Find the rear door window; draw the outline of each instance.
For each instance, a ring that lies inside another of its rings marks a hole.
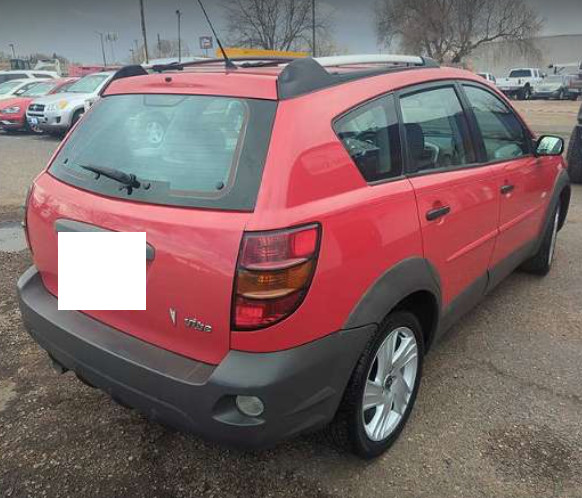
[[[530,154],[530,145],[531,139],[528,133],[515,114],[502,100],[486,90],[475,86],[464,85],[465,93],[479,127],[486,153],[486,160],[490,162],[514,159]]]
[[[260,100],[209,96],[152,94],[148,95],[115,95],[102,98],[86,116],[58,154],[50,170],[53,175],[66,182],[105,195],[149,203],[243,210],[252,210],[256,199],[277,102]],[[87,170],[81,166],[111,168],[133,176],[149,188],[134,189],[129,196],[127,190],[120,191],[119,182]]]
[[[398,121],[394,105],[393,95],[389,95],[369,102],[349,112],[334,122],[334,129],[339,138],[366,181],[373,182],[401,176],[402,172],[401,152]]]
[[[413,173],[435,170],[440,170],[463,166],[475,163],[475,157],[470,137],[466,116],[454,88],[450,86],[417,91],[410,94],[406,94],[400,98],[400,104],[406,140],[408,164],[408,172]]]

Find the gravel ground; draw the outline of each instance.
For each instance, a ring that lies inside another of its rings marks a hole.
[[[364,462],[336,450],[315,434],[282,444],[271,451],[251,453],[222,448],[188,435],[173,432],[115,404],[107,396],[82,384],[71,374],[59,376],[51,369],[47,358],[22,329],[14,289],[17,278],[31,262],[27,253],[0,253],[0,496],[310,496],[386,497],[503,496],[521,497],[540,496],[582,497],[582,361],[582,312],[579,304],[582,273],[579,257],[582,246],[582,186],[574,188],[569,220],[559,236],[555,266],[545,279],[515,272],[452,330],[427,357],[423,382],[413,415],[399,440],[388,453],[374,462]],[[57,142],[39,137],[0,137],[0,221],[19,219],[24,184],[37,173]],[[557,112],[576,106],[566,102],[548,103],[523,103],[525,118],[541,131],[565,134],[573,125],[576,112]]]

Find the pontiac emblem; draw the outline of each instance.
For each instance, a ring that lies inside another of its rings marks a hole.
[[[176,326],[176,321],[177,323],[176,316],[176,310],[172,308],[169,308],[169,311],[170,317],[174,326]]]

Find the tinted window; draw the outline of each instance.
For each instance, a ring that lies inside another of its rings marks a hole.
[[[404,96],[400,100],[408,153],[409,171],[414,172],[460,166],[475,162],[474,156],[470,142],[466,118],[455,90],[451,87],[446,87],[423,91]]]
[[[95,174],[83,169],[81,165],[112,168],[135,175],[146,184],[151,184],[149,189],[135,189],[129,200],[151,203],[234,209],[252,209],[256,198],[276,105],[273,101],[206,96],[166,95],[116,95],[101,99],[83,120],[56,157],[50,171],[62,180],[89,190],[116,197],[128,198],[127,191],[120,192],[118,183],[103,176],[97,179]]]
[[[46,79],[52,79],[53,77],[52,75],[48,75],[43,73],[33,73],[33,74],[35,78]]]
[[[18,73],[4,74],[0,73],[0,84],[11,80],[20,79],[26,79],[27,75],[26,74]]]
[[[374,100],[346,114],[335,122],[334,129],[346,149],[366,181],[371,182],[402,175],[402,170],[398,122],[394,106],[393,97],[389,96]]]
[[[473,111],[482,135],[488,161],[497,161],[519,157],[529,154],[529,136],[519,120],[511,110],[498,98],[488,91],[472,86],[465,86],[465,92]]]
[[[509,77],[512,78],[519,78],[529,77],[533,76],[531,70],[521,69],[519,70],[514,70],[510,72]]]

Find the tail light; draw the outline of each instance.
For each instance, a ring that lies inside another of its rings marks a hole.
[[[26,198],[24,206],[24,215],[22,223],[22,227],[24,231],[25,235],[26,242],[29,250],[32,255],[32,248],[30,242],[27,222],[27,218],[30,199],[33,191],[34,185],[31,185],[28,189],[26,194]]]
[[[297,228],[265,232],[248,232],[244,234],[240,251],[235,281],[232,324],[234,330],[249,330],[267,327],[285,318],[294,312],[303,301],[313,277],[319,248],[321,228],[317,223]]]

